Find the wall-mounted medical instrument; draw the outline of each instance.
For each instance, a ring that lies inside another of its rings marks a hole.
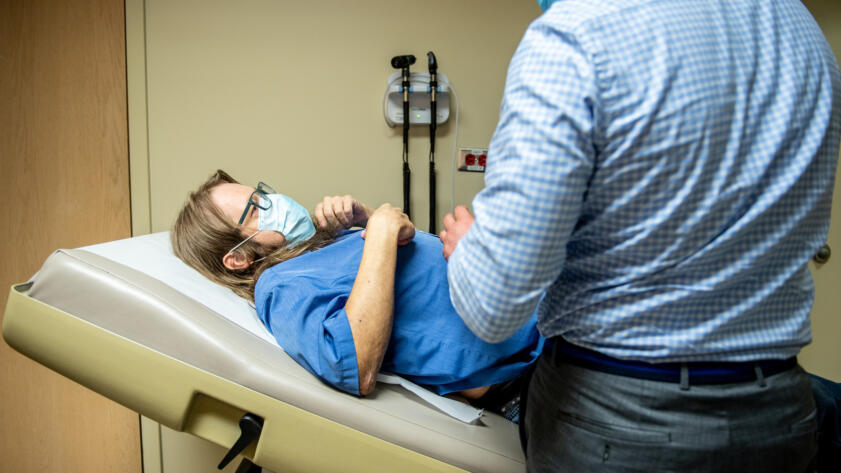
[[[438,82],[437,81],[437,61],[433,52],[429,50],[428,55],[429,84],[430,102],[430,117],[435,117],[429,121],[430,142],[429,159],[429,191],[430,195],[429,200],[429,232],[436,235],[436,200],[435,196],[436,182],[434,157],[435,153],[435,142],[437,123],[437,103],[436,99]]]
[[[410,76],[409,97],[409,121],[411,125],[425,125],[430,123],[431,107],[430,74],[426,72],[411,72]],[[404,113],[402,105],[402,97],[401,72],[396,72],[387,79],[387,86],[383,100],[383,112],[385,120],[388,126],[393,128],[404,124]],[[436,113],[437,117],[436,124],[441,125],[449,120],[452,88],[445,73],[436,72]]]
[[[435,135],[437,126],[446,122],[450,114],[450,95],[452,90],[446,75],[437,71],[437,60],[433,52],[428,52],[429,73],[409,72],[409,66],[415,62],[415,57],[410,55],[392,57],[392,67],[402,69],[388,77],[387,86],[383,99],[383,112],[386,123],[391,127],[403,126],[404,212],[409,215],[409,199],[410,193],[409,182],[410,172],[408,162],[408,130],[411,125],[430,125],[430,232],[435,234],[435,202],[434,151]],[[432,120],[433,115],[436,119]]]
[[[410,72],[409,67],[416,62],[415,56],[411,55],[394,56],[391,61],[392,67],[401,69],[401,88],[403,117],[409,116],[410,106]],[[404,119],[403,128],[403,191],[404,203],[403,210],[411,220],[410,207],[410,170],[408,160],[408,137],[410,121]]]

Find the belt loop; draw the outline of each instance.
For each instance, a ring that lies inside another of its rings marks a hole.
[[[767,386],[764,375],[762,369],[758,363],[754,363],[754,368],[759,386],[763,388]]]
[[[680,370],[680,389],[683,391],[687,391],[690,389],[689,378],[689,372],[688,367],[686,363],[681,363]]]

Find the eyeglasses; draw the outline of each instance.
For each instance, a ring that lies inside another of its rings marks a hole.
[[[266,184],[262,182],[259,182],[257,187],[251,194],[243,212],[237,224],[240,225],[244,222],[253,205],[264,211],[271,208],[271,200],[265,197],[269,194],[274,194],[277,192]]]
[[[242,224],[253,206],[265,211],[271,208],[272,202],[267,198],[265,198],[267,194],[275,194],[276,192],[269,186],[261,181],[259,182],[257,187],[250,195],[244,210],[237,224],[238,226]],[[258,229],[258,230],[246,238],[227,252],[231,253],[262,231]],[[260,200],[264,200],[262,205]]]

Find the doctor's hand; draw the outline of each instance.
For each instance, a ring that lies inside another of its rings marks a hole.
[[[407,244],[414,238],[415,232],[415,228],[409,218],[401,209],[386,203],[373,212],[369,219],[366,227],[361,233],[362,239],[373,238],[368,235],[381,235],[390,238],[392,237],[397,239],[397,243],[400,247]]]
[[[371,208],[359,202],[350,195],[343,196],[325,196],[321,203],[317,204],[314,212],[314,216],[320,228],[333,230],[346,229],[355,226],[366,226],[368,219],[373,213]]]
[[[475,220],[464,205],[455,207],[454,212],[455,216],[448,213],[443,220],[444,229],[440,232],[439,237],[444,245],[443,248],[443,254],[447,261],[455,249],[459,241],[467,232]]]

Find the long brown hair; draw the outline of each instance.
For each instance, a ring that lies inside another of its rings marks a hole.
[[[292,248],[281,247],[273,250],[261,261],[241,270],[232,270],[224,266],[222,259],[226,253],[245,238],[238,227],[225,216],[213,203],[210,196],[211,190],[219,184],[238,182],[223,170],[217,170],[198,190],[191,192],[185,205],[179,213],[170,235],[172,247],[176,256],[209,279],[232,290],[242,297],[253,301],[255,285],[262,272],[274,265],[295,257],[303,253],[324,247],[335,240],[335,232],[317,229],[315,235],[308,240]],[[240,255],[252,261],[261,258],[264,249],[252,239],[234,251]]]

